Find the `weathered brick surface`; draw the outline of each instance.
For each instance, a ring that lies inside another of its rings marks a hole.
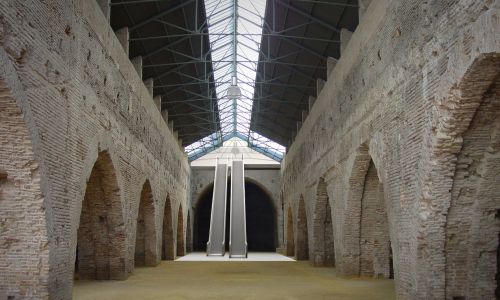
[[[49,242],[45,217],[44,198],[42,191],[40,166],[34,155],[33,141],[28,124],[24,121],[23,112],[19,106],[23,96],[22,90],[13,73],[14,69],[0,63],[0,209],[0,299],[8,299],[9,295],[15,299],[30,298],[48,298],[47,286],[49,281]],[[6,58],[0,54],[0,62]]]
[[[320,177],[325,178],[332,207],[336,265],[340,274],[358,275],[367,250],[377,252],[374,247],[360,247],[360,236],[363,232],[362,219],[370,214],[362,208],[365,181],[371,160],[383,189],[383,206],[379,197],[377,206],[371,207],[376,216],[363,221],[368,224],[383,225],[383,208],[387,217],[387,230],[382,230],[379,236],[369,233],[373,246],[380,244],[384,259],[388,259],[385,234],[389,233],[394,259],[396,293],[399,299],[452,299],[459,296],[468,299],[490,299],[494,293],[499,224],[495,216],[500,195],[493,181],[498,180],[495,170],[497,156],[495,107],[492,101],[500,68],[500,2],[491,0],[399,1],[372,1],[312,108],[286,156],[283,168],[282,189],[286,207],[291,206],[294,212],[298,210],[300,196],[304,195],[308,221],[313,219],[317,198],[316,187]],[[387,270],[385,261],[374,261],[372,272],[387,275]],[[481,103],[489,103],[488,115],[477,110]],[[482,119],[476,126],[472,118]],[[309,228],[309,236],[313,236],[313,228]]]
[[[180,205],[179,208],[177,217],[177,221],[176,248],[176,256],[181,256],[185,255],[185,232],[184,219],[182,205]]]
[[[135,259],[134,257],[135,266],[156,266],[159,262],[159,258],[157,246],[157,227],[155,223],[155,213],[154,200],[151,189],[151,186],[148,179],[144,184],[142,189],[138,213],[137,220],[135,251]]]
[[[174,247],[173,222],[172,211],[171,207],[172,203],[168,195],[164,205],[164,213],[162,227],[163,228],[162,233],[162,260],[172,260],[175,258]]]
[[[295,257],[299,260],[309,260],[309,246],[308,231],[307,214],[304,202],[303,196],[301,194],[298,206],[297,217],[297,222],[296,231],[297,235],[295,239],[296,240],[295,249]]]
[[[99,280],[118,279],[125,279],[128,275],[126,267],[126,235],[122,207],[116,173],[108,153],[104,151],[99,154],[87,184],[85,194],[81,209],[77,238],[77,253],[75,271],[80,279],[95,279]]]
[[[295,256],[295,244],[294,225],[294,221],[292,209],[291,207],[288,207],[287,212],[287,216],[286,227],[285,229],[287,234],[286,235],[286,242],[285,240],[286,246],[286,255],[289,256]]]
[[[335,266],[334,240],[331,207],[327,192],[327,185],[323,178],[320,178],[316,189],[316,194],[315,209],[313,217],[313,238],[311,251],[312,255],[311,260],[314,266]]]
[[[8,230],[0,230],[0,295],[37,299],[70,299],[80,220],[86,218],[85,207],[90,198],[109,226],[104,232],[111,241],[108,247],[119,252],[100,256],[103,268],[96,273],[105,278],[123,278],[133,271],[136,242],[137,221],[144,181],[149,180],[153,202],[156,245],[145,247],[145,258],[148,251],[160,253],[164,220],[177,223],[177,209],[164,213],[165,201],[169,199],[172,208],[187,207],[186,202],[190,194],[188,181],[190,170],[186,157],[165,122],[98,5],[95,1],[23,1],[8,0],[0,2],[0,80],[1,84],[0,157],[1,181],[0,224],[9,223]],[[107,155],[106,170],[102,168],[102,152]],[[100,200],[95,199],[99,192],[104,194]],[[97,186],[104,187],[101,191],[96,190]],[[92,242],[104,244],[100,239]]]

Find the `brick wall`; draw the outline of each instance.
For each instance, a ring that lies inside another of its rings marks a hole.
[[[49,243],[44,205],[45,199],[42,192],[40,166],[35,158],[31,135],[28,126],[23,118],[23,113],[15,97],[21,95],[22,91],[12,76],[13,69],[0,64],[0,226],[0,299],[8,299],[8,297],[20,298],[48,298],[48,292],[47,287],[49,279]],[[0,61],[5,58],[0,55]]]
[[[464,163],[459,163],[462,147],[467,148],[466,132],[480,104],[494,89],[492,85],[499,73],[500,51],[500,2],[492,0],[402,1],[381,0],[371,2],[346,48],[287,153],[283,167],[282,188],[285,204],[298,211],[300,195],[305,195],[308,221],[314,219],[315,189],[320,177],[324,177],[332,206],[336,265],[340,274],[352,275],[359,274],[360,252],[359,234],[362,215],[361,208],[365,178],[371,160],[375,166],[378,180],[383,183],[385,210],[393,255],[397,297],[401,299],[451,299],[456,296],[471,299],[488,298],[494,293],[498,223],[493,213],[497,208],[490,200],[500,196],[492,181],[497,177],[491,169],[477,166],[472,162],[490,162],[495,167],[496,146],[471,146],[472,152],[481,147],[489,150],[464,157]],[[494,145],[495,129],[491,127],[477,133]],[[460,177],[478,167],[482,175],[467,176],[465,184]],[[457,263],[450,263],[448,259],[467,264],[455,270]],[[385,245],[381,250],[389,252]]]
[[[316,189],[315,209],[313,217],[313,233],[312,250],[313,256],[311,259],[314,266],[334,266],[335,262],[333,226],[332,219],[331,208],[327,192],[327,185],[323,178],[320,178]]]
[[[0,82],[5,81],[15,103],[15,111],[23,113],[17,119],[27,124],[15,130],[2,119],[0,130],[13,135],[23,146],[19,153],[2,137],[0,152],[3,158],[0,167],[2,171],[2,194],[27,192],[18,203],[19,214],[9,213],[10,217],[19,219],[10,223],[30,221],[28,226],[9,226],[9,231],[0,233],[1,250],[0,268],[8,268],[13,271],[2,272],[0,280],[0,294],[46,299],[70,299],[76,255],[78,230],[81,218],[85,219],[86,193],[90,199],[96,186],[115,181],[116,188],[102,190],[107,196],[101,200],[114,203],[105,209],[99,209],[104,221],[112,221],[107,235],[117,234],[120,241],[113,241],[109,246],[119,251],[111,256],[102,255],[103,277],[124,278],[133,271],[136,242],[136,230],[143,182],[149,180],[154,209],[157,254],[161,248],[163,220],[177,223],[177,210],[165,214],[165,200],[170,199],[172,208],[187,207],[186,203],[190,195],[188,182],[190,169],[185,155],[165,123],[152,98],[95,1],[22,1],[8,0],[0,2]],[[112,178],[101,167],[102,153],[106,153],[108,169],[114,171],[114,180],[104,180],[100,177]],[[0,217],[3,223],[9,204],[3,200],[0,204]],[[26,183],[9,192],[10,181],[23,179]],[[7,248],[4,240],[13,235],[23,238]],[[17,166],[11,165],[12,157],[20,158]],[[16,252],[16,269],[8,261],[13,259]],[[7,105],[2,102],[0,114]],[[114,217],[122,219],[119,226]],[[12,174],[14,166],[19,175]],[[21,247],[24,251],[16,251],[16,247]],[[9,201],[16,199],[9,196]]]
[[[308,234],[309,236],[308,229],[307,214],[304,202],[304,197],[301,195],[300,197],[297,214],[297,218],[296,231],[295,231],[297,235],[295,239],[296,240],[295,249],[295,256],[297,260],[308,260],[310,255],[309,254],[309,241]]]
[[[148,179],[144,184],[142,189],[138,213],[137,220],[136,234],[135,255],[134,261],[136,266],[154,266],[158,264],[160,259],[157,249],[157,244],[156,240],[157,236],[157,227],[155,223],[155,213],[154,200],[151,189],[151,186]]]

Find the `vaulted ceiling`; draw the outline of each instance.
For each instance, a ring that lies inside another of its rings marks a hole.
[[[248,0],[152,0],[112,0],[111,25],[115,31],[124,27],[129,27],[130,37],[129,55],[131,59],[138,56],[143,57],[143,79],[154,78],[154,95],[162,97],[162,110],[167,108],[169,117],[188,151],[197,157],[214,149],[225,140],[235,136],[245,139],[258,150],[279,160],[280,154],[289,144],[298,122],[302,120],[302,111],[308,109],[308,96],[316,96],[316,80],[320,78],[326,80],[326,57],[340,58],[340,28],[346,28],[353,31],[358,24],[358,9],[356,0],[267,0],[252,1]],[[218,82],[228,80],[227,72],[221,75],[220,66],[236,57],[238,84],[243,89],[243,96],[250,99],[240,99],[234,109],[235,123],[232,134],[228,134],[228,116],[224,111],[228,106],[221,101],[230,82]],[[228,33],[233,32],[229,24],[233,19],[237,34],[232,41]],[[231,50],[231,45],[237,48],[234,57],[219,54]],[[221,46],[229,47],[227,51],[220,52]],[[222,38],[226,38],[228,42],[221,43]],[[260,29],[256,35],[255,28]]]

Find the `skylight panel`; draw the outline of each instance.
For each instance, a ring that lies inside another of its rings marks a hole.
[[[220,146],[223,140],[236,136],[246,140],[249,146],[279,161],[284,156],[285,148],[257,133],[250,130],[256,77],[266,4],[266,0],[205,0],[205,6],[207,13],[207,19],[215,83],[215,89],[219,114],[220,131],[186,147],[188,154],[191,158],[211,149]],[[237,100],[231,99],[227,96],[227,91],[235,83],[241,94]],[[235,77],[236,82],[232,82]]]

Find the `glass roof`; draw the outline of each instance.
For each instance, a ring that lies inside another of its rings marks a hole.
[[[249,147],[262,153],[278,161],[282,159],[286,148],[255,132],[250,129],[255,83],[262,33],[262,28],[267,0],[205,0],[205,6],[207,18],[215,83],[220,124],[220,130],[190,145],[185,148],[190,160],[196,159],[221,146],[224,141],[237,137],[248,142]],[[233,76],[242,94],[237,100],[231,99],[226,95],[228,89],[232,84]]]

